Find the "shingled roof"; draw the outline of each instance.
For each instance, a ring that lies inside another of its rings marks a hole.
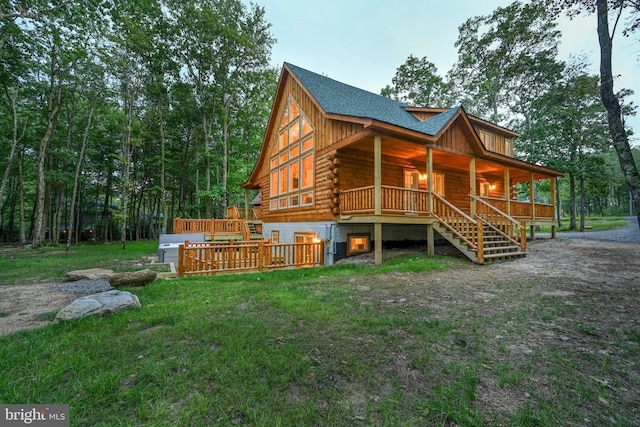
[[[363,118],[368,118],[423,133],[434,137],[452,119],[461,107],[453,108],[433,117],[423,121],[419,120],[405,109],[408,105],[392,99],[348,85],[304,69],[289,63],[284,64],[307,89],[326,113]]]

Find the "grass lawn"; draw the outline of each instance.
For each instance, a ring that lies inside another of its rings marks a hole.
[[[518,349],[532,328],[552,331],[576,309],[557,298],[533,298],[530,289],[538,285],[525,277],[518,281],[498,279],[474,287],[473,292],[500,292],[501,299],[472,305],[464,302],[471,290],[455,281],[456,274],[470,268],[466,262],[439,256],[412,255],[395,259],[377,268],[353,265],[238,275],[156,281],[147,287],[133,290],[140,299],[143,308],[102,318],[88,318],[0,338],[0,403],[69,403],[72,426],[209,426],[218,425],[297,426],[540,425],[633,425],[639,418],[638,411],[615,398],[628,369],[637,370],[639,331],[636,326],[624,331],[608,331],[602,338],[602,347],[618,349],[626,366],[615,366],[605,354],[576,355],[561,345]],[[24,273],[36,280],[60,276],[66,259],[74,260],[74,268],[87,268],[105,259],[104,268],[113,263],[133,268],[143,255],[154,255],[155,246],[139,242],[123,252],[118,248],[83,247],[75,254],[40,252],[48,271]],[[6,270],[11,255],[0,253],[0,283],[13,283],[13,273]],[[591,338],[600,333],[584,322],[574,332]],[[440,273],[443,281],[421,287],[424,278]],[[23,262],[19,253],[12,260],[18,266]]]

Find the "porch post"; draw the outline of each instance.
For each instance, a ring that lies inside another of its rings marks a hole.
[[[376,222],[374,225],[374,239],[375,243],[374,254],[374,265],[381,265],[383,260],[382,257],[382,223]]]
[[[506,213],[511,216],[511,202],[510,204],[511,196],[510,173],[510,169],[509,167],[505,167],[504,174],[504,187],[505,191],[506,207]]]
[[[245,214],[244,218],[247,220],[249,220],[249,189],[245,189]]]
[[[428,207],[429,213],[433,218],[433,150],[429,147],[427,150],[426,168],[427,180],[428,202]],[[433,224],[427,224],[427,253],[432,256],[435,252],[434,235]]]
[[[550,182],[551,204],[553,208],[553,224],[551,227],[551,238],[556,239],[556,229],[558,221],[556,207],[556,179],[558,179],[554,177],[549,178]]]
[[[475,197],[477,196],[476,187],[476,162],[475,158],[471,158],[469,167],[470,181],[470,193],[472,197],[470,201],[470,217],[474,217],[476,213],[476,202]]]
[[[427,150],[426,168],[427,180],[428,202],[428,206],[429,214],[432,214],[433,210],[433,152],[432,148],[428,147]]]
[[[530,188],[529,195],[531,206],[532,225],[530,227],[530,235],[532,240],[536,239],[535,238],[535,225],[533,225],[536,216],[535,213],[535,202],[534,179],[534,173],[530,171],[530,177],[529,184]]]
[[[374,138],[374,215],[382,215],[382,186],[381,182],[382,176],[382,168],[381,163],[382,159],[381,150],[381,137],[376,135]]]
[[[382,170],[381,137],[377,135],[374,138],[374,214],[378,216],[382,214],[382,186],[381,182],[382,178]],[[374,261],[375,265],[382,265],[382,223],[379,222],[377,217],[374,226],[374,239],[375,243],[374,252]]]

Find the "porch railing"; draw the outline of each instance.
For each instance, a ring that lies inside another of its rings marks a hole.
[[[428,191],[389,186],[382,186],[382,199],[381,203],[382,213],[387,214],[429,214],[429,195]],[[341,214],[373,214],[375,205],[374,186],[368,186],[355,189],[347,190],[343,190],[340,194],[340,210]]]
[[[268,241],[250,241],[222,243],[208,242],[187,242],[179,246],[178,255],[178,276],[201,275],[255,271],[261,271],[270,269],[312,267],[324,265],[324,242],[296,243],[272,243]]]

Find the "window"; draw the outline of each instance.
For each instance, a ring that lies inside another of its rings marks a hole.
[[[509,156],[513,155],[512,154],[512,140],[510,139],[505,139],[505,154]]]
[[[280,234],[279,230],[272,230],[271,233],[271,242],[274,243],[280,243]]]
[[[314,128],[291,97],[289,98],[282,114],[278,136],[271,153],[270,195],[272,199],[269,205],[271,210],[293,208],[313,205],[314,201],[313,187],[314,183]]]
[[[359,234],[347,234],[347,256],[357,255],[358,254],[367,253],[371,252],[370,238],[370,234],[366,233]]]
[[[479,134],[480,138],[484,145],[486,149],[493,151],[493,141],[492,134],[489,132],[480,129]]]
[[[434,172],[432,175],[432,184],[433,192],[438,195],[444,197],[445,195],[445,186],[444,179],[445,177],[443,173],[438,173]]]

